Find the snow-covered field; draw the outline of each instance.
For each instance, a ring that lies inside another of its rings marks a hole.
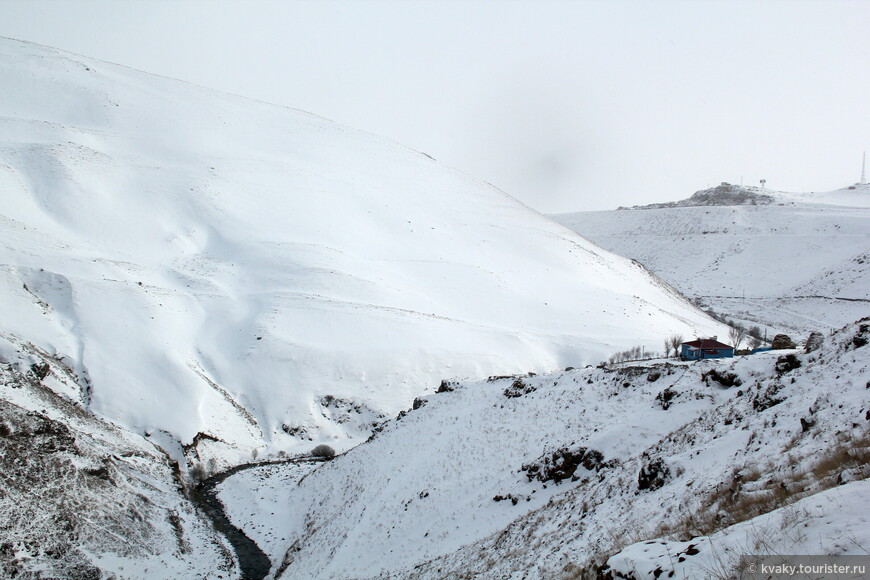
[[[831,192],[799,194],[732,186],[703,191],[673,207],[655,207],[596,212],[582,212],[553,216],[556,220],[603,247],[621,255],[635,259],[688,296],[701,299],[703,306],[750,326],[756,325],[771,332],[806,333],[813,329],[824,331],[840,327],[870,313],[870,185],[858,185]],[[759,202],[735,204],[721,197],[721,189],[733,198],[737,193]],[[717,192],[723,205],[697,205],[698,197],[713,204]]]
[[[280,451],[307,450],[320,440],[344,449],[366,438],[375,423],[409,405],[415,396],[434,389],[442,377],[471,377],[596,363],[615,351],[638,345],[655,348],[667,334],[722,334],[725,330],[637,265],[608,253],[489,186],[394,143],[298,111],[251,101],[32,44],[0,39],[0,187],[4,201],[0,216],[0,314],[2,330],[64,359],[82,380],[76,398],[95,412],[140,432],[164,432],[178,443],[197,443],[190,456],[218,468]]]

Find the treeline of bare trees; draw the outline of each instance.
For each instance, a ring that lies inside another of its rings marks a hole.
[[[752,326],[748,328],[738,323],[730,321],[729,340],[737,351],[746,339],[748,348],[753,349],[760,347],[764,342],[762,335],[761,330],[758,326]]]
[[[679,350],[681,345],[684,341],[683,335],[679,334],[673,334],[664,340],[665,354],[665,358],[669,357],[671,352],[673,351],[673,356],[675,357],[679,356]]]
[[[730,328],[728,337],[735,350],[739,349],[741,344],[748,339],[748,347],[752,349],[757,348],[764,343],[760,328],[756,326],[746,327],[739,323],[716,314],[712,311],[707,311],[712,317],[729,326]],[[624,362],[655,358],[660,354],[650,351],[644,352],[643,346],[635,346],[630,349],[612,354],[606,364],[612,365]],[[664,357],[679,357],[681,344],[685,341],[682,334],[672,334],[664,339],[663,346]]]
[[[646,353],[643,346],[638,345],[626,350],[614,354],[609,357],[607,364],[611,366],[619,363],[631,361],[645,360],[659,357],[659,353],[648,351]]]

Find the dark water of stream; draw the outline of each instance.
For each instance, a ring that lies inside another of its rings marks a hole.
[[[261,580],[270,572],[271,562],[268,556],[260,549],[258,545],[241,530],[232,524],[225,513],[223,505],[217,497],[217,490],[214,488],[228,477],[243,470],[262,466],[266,464],[275,462],[260,462],[240,465],[206,479],[195,488],[191,495],[192,501],[207,514],[213,523],[215,528],[229,540],[237,556],[243,580]],[[280,463],[319,462],[323,459],[300,458],[281,461]]]

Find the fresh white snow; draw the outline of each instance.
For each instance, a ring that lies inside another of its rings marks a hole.
[[[637,265],[608,253],[498,191],[397,144],[297,111],[247,100],[28,43],[0,39],[0,187],[5,201],[0,216],[0,311],[4,331],[66,358],[78,375],[91,381],[90,409],[142,433],[164,431],[183,444],[204,432],[194,452],[200,460],[216,459],[218,467],[245,461],[253,451],[305,450],[321,439],[344,449],[367,437],[375,423],[407,406],[416,395],[433,390],[443,376],[469,377],[594,363],[635,344],[655,349],[667,334],[723,334],[723,329]]]
[[[89,414],[67,394],[78,390],[78,378],[64,363],[30,344],[18,342],[0,334],[0,430],[0,578],[86,578],[113,577],[134,579],[219,578],[237,577],[239,572],[230,544],[206,522],[181,488],[184,467],[177,472],[166,453],[153,441]],[[36,374],[36,367],[42,367],[43,378]]]
[[[828,338],[822,350],[809,354],[783,351],[682,365],[577,370],[522,379],[529,393],[510,398],[504,393],[515,379],[463,383],[452,391],[428,396],[423,406],[394,421],[373,439],[309,474],[288,497],[289,513],[280,534],[288,534],[285,554],[269,554],[286,578],[364,578],[379,577],[440,578],[462,572],[498,577],[551,578],[575,565],[612,554],[633,541],[659,537],[661,526],[670,525],[681,534],[701,529],[704,518],[724,528],[741,513],[741,502],[776,505],[777,489],[786,485],[793,500],[813,493],[840,477],[864,478],[870,472],[853,464],[870,453],[867,384],[870,379],[870,349],[851,342],[854,336],[870,336],[867,320],[862,331],[855,324]],[[529,479],[522,467],[561,449],[576,450],[582,447],[602,453],[602,468],[578,467],[573,477],[559,482]],[[658,461],[669,470],[660,488],[641,489],[639,471]],[[825,468],[822,463],[845,447],[859,453]],[[704,373],[734,374],[742,384],[727,387]],[[791,354],[802,366],[781,372],[776,369],[778,359]]]
[[[227,516],[270,557],[274,578],[553,578],[608,564],[611,570],[660,576],[666,559],[675,575],[692,576],[722,563],[765,531],[784,537],[769,549],[850,554],[869,548],[863,511],[833,519],[840,505],[867,506],[870,447],[870,319],[852,322],[867,314],[870,192],[867,187],[804,195],[775,192],[762,204],[663,207],[557,216],[563,227],[491,187],[394,143],[299,111],[268,105],[28,43],[0,39],[0,393],[4,470],[0,495],[0,564],[5,572],[99,574],[129,578],[238,577],[241,569],[230,545],[190,500],[195,474],[306,451],[325,440],[344,453],[328,463],[266,463],[232,474],[214,488]],[[695,363],[655,360],[610,368],[597,363],[634,346],[658,352],[666,336],[727,336],[727,328],[703,314],[674,288],[733,318],[773,330],[823,330],[826,343],[816,352],[784,351]],[[558,482],[550,476],[573,461],[581,463]],[[672,565],[673,555],[689,551],[692,559]],[[573,231],[628,257],[612,255]]]
[[[607,249],[636,260],[693,299],[697,298],[704,306],[750,326],[755,324],[772,333],[785,331],[803,334],[813,330],[830,331],[870,313],[870,185],[858,185],[831,192],[799,194],[730,186],[740,193],[772,197],[772,203],[637,208],[595,212],[580,212],[553,216],[556,220]],[[694,203],[690,197],[679,204]]]
[[[854,482],[816,494],[710,535],[686,541],[650,540],[628,546],[607,561],[608,569],[639,580],[667,577],[681,579],[734,577],[734,570],[739,567],[746,571],[751,564],[756,564],[755,572],[762,573],[757,560],[748,556],[781,557],[786,564],[794,565],[798,563],[787,555],[844,556],[867,556],[870,538],[870,481],[865,480]],[[815,564],[821,564],[825,561],[820,558]],[[824,574],[814,577],[825,578]]]

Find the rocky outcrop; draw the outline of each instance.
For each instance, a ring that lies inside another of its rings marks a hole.
[[[821,348],[824,344],[824,335],[820,332],[816,331],[812,331],[807,339],[804,352],[807,353],[813,352]]]

